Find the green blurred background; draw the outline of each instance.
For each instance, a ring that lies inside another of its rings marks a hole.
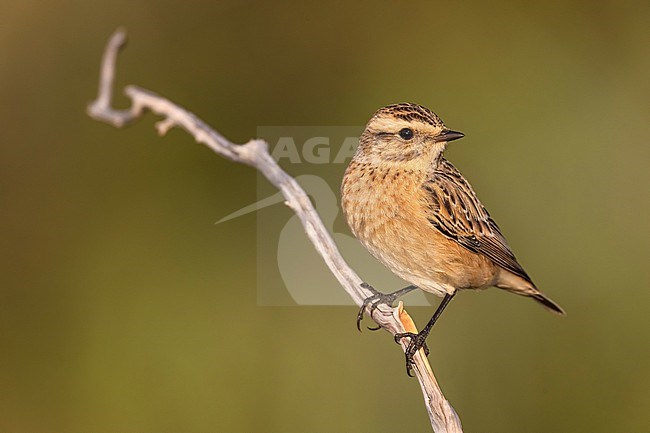
[[[418,383],[404,374],[402,353],[385,332],[358,334],[353,307],[256,307],[256,215],[214,226],[216,220],[256,200],[256,175],[251,169],[222,160],[178,130],[161,139],[153,131],[153,115],[124,131],[88,119],[83,110],[95,94],[100,56],[110,34],[120,25],[129,29],[130,44],[119,59],[117,85],[141,84],[187,107],[239,143],[255,135],[257,125],[362,125],[378,106],[407,100],[427,105],[468,136],[449,150],[448,157],[468,176],[536,283],[569,312],[566,318],[553,317],[530,301],[495,290],[458,296],[432,334],[430,359],[442,387],[469,432],[650,432],[649,254],[650,8],[647,2],[385,2],[341,3],[205,1],[3,1],[0,7],[0,185],[2,245],[0,260],[0,432],[374,432],[429,431]],[[411,308],[417,323],[425,323],[433,309]],[[333,165],[330,181],[336,185],[344,168]],[[349,233],[340,215],[335,230]]]

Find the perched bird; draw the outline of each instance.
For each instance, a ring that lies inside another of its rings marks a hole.
[[[429,322],[418,334],[404,333],[394,336],[397,343],[402,338],[410,338],[406,353],[406,368],[409,375],[413,364],[413,355],[421,348],[428,352],[425,341],[434,323],[459,289],[483,289],[493,286],[534,299],[552,312],[564,315],[562,308],[539,291],[513,254],[498,226],[481,203],[467,180],[442,154],[449,142],[462,138],[465,134],[447,129],[441,119],[429,109],[416,104],[402,103],[381,108],[372,116],[359,140],[359,146],[345,173],[342,184],[342,208],[352,232],[372,255],[397,275],[413,285],[387,296],[364,283],[374,294],[365,301],[358,315],[358,327],[366,307],[371,306],[371,315],[379,302],[392,303],[396,297],[416,288],[441,296],[443,300]]]

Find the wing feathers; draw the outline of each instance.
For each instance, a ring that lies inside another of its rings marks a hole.
[[[487,211],[479,201],[470,185],[450,162],[443,158],[431,179],[424,184],[424,188],[427,192],[428,219],[434,227],[447,237],[454,240],[467,249],[475,253],[481,254],[491,259],[494,263],[533,284],[529,276],[517,261],[500,230]]]

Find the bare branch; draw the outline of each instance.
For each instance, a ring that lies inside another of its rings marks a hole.
[[[256,168],[283,194],[287,204],[298,216],[309,238],[334,275],[359,307],[371,293],[361,287],[362,280],[344,260],[313,206],[308,196],[295,180],[279,167],[268,151],[268,145],[264,140],[254,139],[240,145],[232,143],[192,113],[151,91],[135,86],[128,86],[124,92],[132,101],[131,108],[124,110],[115,110],[111,105],[117,55],[126,42],[126,31],[119,29],[111,36],[104,53],[101,69],[98,96],[87,108],[88,116],[116,127],[122,127],[136,121],[148,110],[164,118],[155,125],[161,136],[174,127],[184,129],[200,143],[205,145],[224,158]],[[462,433],[460,420],[440,389],[426,357],[420,349],[414,358],[414,371],[422,390],[426,407],[433,429],[437,433]],[[418,332],[414,324],[401,302],[395,309],[380,305],[373,315],[374,320],[383,328],[393,334],[407,331]],[[406,341],[401,348],[406,350]]]

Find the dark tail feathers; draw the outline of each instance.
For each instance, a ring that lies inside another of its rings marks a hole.
[[[565,311],[556,303],[541,293],[537,293],[528,296],[530,296],[550,311],[559,315],[566,315]]]

